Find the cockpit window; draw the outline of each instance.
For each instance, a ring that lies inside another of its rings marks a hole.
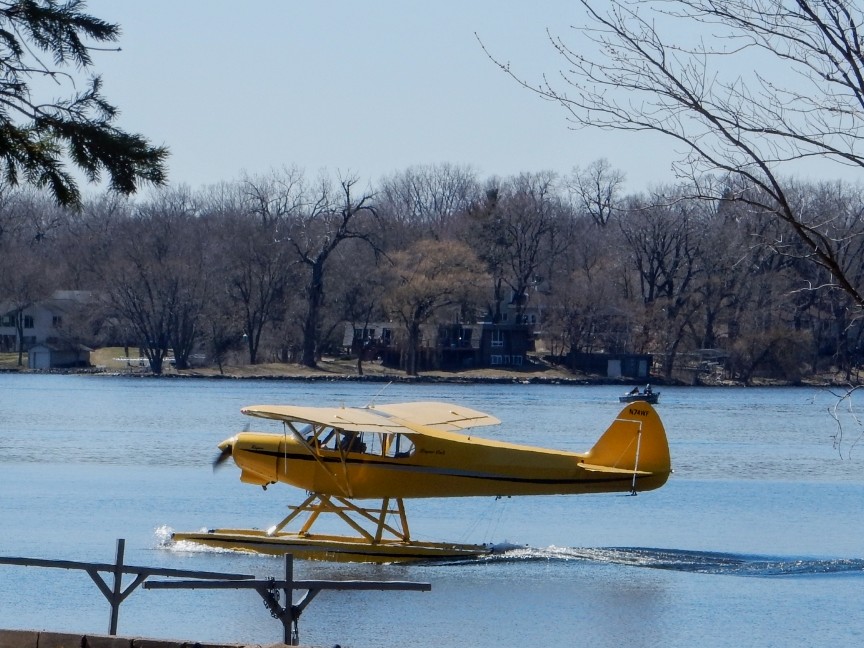
[[[339,436],[336,429],[327,427],[318,429],[315,433],[308,434],[305,439],[308,444],[324,449],[331,450],[335,450],[338,448]]]
[[[357,452],[361,453],[366,451],[367,447],[366,443],[363,440],[363,436],[361,433],[346,431],[342,431],[339,441],[339,449],[345,452]]]
[[[385,454],[386,456],[396,458],[403,458],[411,456],[414,452],[415,446],[408,436],[396,433],[398,434],[389,434],[385,435],[387,443]]]
[[[402,458],[411,456],[415,450],[414,444],[408,436],[395,433],[363,433],[350,431],[329,427],[323,427],[304,437],[307,443],[322,450],[343,453],[361,453],[394,458]]]

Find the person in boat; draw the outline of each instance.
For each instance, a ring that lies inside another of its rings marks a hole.
[[[644,392],[645,395],[651,395],[653,392],[650,384],[647,384],[645,389]]]
[[[628,395],[635,395],[639,394],[639,390],[638,386],[636,387],[634,387],[629,393],[628,391]]]

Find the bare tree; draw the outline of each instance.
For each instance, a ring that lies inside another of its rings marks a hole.
[[[863,168],[864,110],[864,41],[858,36],[864,17],[861,6],[846,0],[581,0],[587,19],[572,39],[550,34],[550,39],[563,61],[561,75],[535,84],[518,77],[506,63],[499,66],[525,87],[562,105],[575,125],[625,131],[650,131],[664,135],[686,150],[675,170],[684,176],[696,178],[706,172],[736,177],[742,193],[732,196],[785,221],[805,247],[810,260],[829,269],[833,284],[847,292],[859,307],[864,306],[864,287],[842,262],[840,249],[847,240],[832,220],[808,221],[797,209],[780,174],[791,175],[813,157],[821,164]]]
[[[55,237],[51,237],[54,245],[55,263],[63,279],[59,289],[91,290],[98,284],[99,267],[107,257],[112,244],[111,229],[117,220],[128,216],[129,204],[127,197],[115,193],[107,192],[89,197],[82,202],[80,209],[66,209],[62,231]]]
[[[381,184],[378,200],[380,215],[401,231],[403,242],[423,238],[447,239],[457,237],[464,224],[464,215],[478,199],[479,187],[474,169],[448,164],[413,167],[385,179]]]
[[[576,206],[590,216],[596,225],[605,227],[613,216],[626,175],[621,171],[613,168],[607,159],[602,158],[593,162],[583,169],[575,167],[567,186],[575,200]]]
[[[556,176],[551,171],[520,175],[508,180],[493,179],[486,188],[485,201],[472,213],[475,229],[472,241],[480,258],[485,262],[494,287],[494,302],[491,307],[494,321],[500,320],[502,303],[509,300],[519,321],[531,297],[531,288],[545,279],[544,274],[570,242],[568,235],[569,215],[559,195]]]
[[[208,274],[205,270],[203,249],[206,239],[198,229],[201,224],[197,219],[197,207],[190,193],[184,189],[170,189],[157,194],[128,218],[117,222],[112,233],[110,256],[101,268],[103,285],[111,314],[129,327],[155,375],[162,373],[165,359],[172,348],[179,368],[188,367],[188,358],[201,336],[201,318],[208,295]]]
[[[221,355],[234,346],[232,340],[244,342],[251,365],[259,362],[262,339],[283,318],[289,285],[295,274],[295,262],[290,246],[282,239],[288,226],[287,221],[294,198],[279,195],[277,189],[292,186],[291,182],[270,178],[259,179],[246,178],[240,183],[233,183],[212,187],[208,192],[210,199],[204,210],[206,220],[211,222],[213,243],[211,249],[214,270],[218,275],[215,302],[237,315],[220,317],[217,328],[211,328],[212,341]]]
[[[604,351],[617,353],[631,350],[634,309],[628,301],[627,279],[631,273],[619,228],[599,227],[590,215],[581,210],[574,217],[569,246],[558,259],[550,286],[550,306],[544,310],[543,328],[549,342],[554,334],[558,342],[550,351],[555,355],[570,350],[584,352]]]
[[[115,318],[134,335],[133,340],[147,359],[153,374],[161,374],[170,348],[172,315],[177,298],[177,287],[168,270],[171,233],[167,223],[158,227],[152,222],[145,222],[141,219],[131,219],[119,224],[114,233],[116,243],[111,249],[111,255],[101,267],[109,318]]]
[[[714,349],[718,346],[721,335],[728,336],[728,330],[721,331],[738,311],[742,300],[746,300],[747,284],[760,266],[761,256],[771,252],[767,247],[758,243],[759,227],[766,219],[750,218],[740,204],[731,201],[703,204],[694,224],[700,233],[700,238],[708,242],[700,248],[699,263],[701,271],[693,283],[693,296],[699,307],[698,319],[692,323],[694,345],[700,349]],[[778,290],[778,298],[783,294]]]
[[[643,327],[645,345],[659,347],[664,352],[664,371],[667,377],[671,377],[676,355],[697,310],[697,304],[693,297],[692,283],[700,272],[701,238],[695,223],[695,213],[699,206],[698,202],[683,200],[677,188],[671,188],[667,193],[655,192],[648,200],[633,196],[629,202],[627,212],[621,216],[620,226],[639,280],[639,293],[645,312]]]
[[[271,225],[276,226],[284,223],[286,219],[300,211],[303,204],[303,174],[301,170],[295,167],[286,168],[279,170],[273,170],[267,175],[258,177],[244,176],[240,186],[244,207],[247,212],[258,217],[263,226]]]
[[[331,296],[328,300],[327,315],[330,323],[329,330],[334,333],[347,322],[353,328],[367,329],[370,323],[382,320],[386,321],[387,315],[382,305],[384,300],[387,288],[384,276],[387,270],[382,270],[382,263],[387,263],[383,255],[378,254],[362,241],[349,241],[336,252],[328,290]],[[376,356],[381,351],[384,340],[370,336],[364,338],[357,359],[358,374],[363,375],[363,361]],[[342,341],[340,337],[339,347]]]
[[[309,367],[317,366],[318,345],[321,334],[321,316],[325,295],[325,277],[330,257],[338,247],[348,240],[357,239],[376,247],[373,239],[376,210],[372,202],[373,194],[365,193],[357,197],[354,192],[358,179],[354,177],[340,178],[335,187],[328,178],[322,178],[316,189],[309,192],[307,203],[291,221],[290,234],[286,240],[308,272],[306,287],[306,312],[302,326],[303,335],[302,364]]]

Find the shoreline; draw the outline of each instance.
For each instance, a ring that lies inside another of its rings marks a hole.
[[[691,384],[675,380],[667,381],[661,377],[653,376],[648,379],[612,378],[596,375],[554,375],[537,375],[541,372],[508,373],[504,372],[494,375],[483,375],[455,372],[430,372],[412,376],[402,373],[374,373],[361,375],[323,370],[313,370],[287,365],[281,369],[258,373],[254,371],[255,366],[242,367],[242,371],[230,371],[223,372],[196,369],[182,370],[173,369],[157,375],[145,370],[133,369],[118,370],[106,367],[38,370],[26,368],[0,367],[0,374],[43,375],[81,375],[163,380],[182,380],[186,379],[313,382],[349,382],[418,384],[516,384],[533,385],[592,386],[600,385],[617,386],[622,388],[650,384],[661,387],[669,386],[698,388],[719,387],[796,387],[852,389],[861,384],[828,379],[814,378],[795,382],[764,379],[757,380],[748,385],[741,381],[727,380],[701,381]]]
[[[265,373],[256,373],[247,371],[221,373],[196,370],[172,370],[158,375],[148,371],[137,371],[96,368],[35,370],[26,368],[0,368],[0,373],[30,375],[82,375],[147,379],[181,380],[186,379],[286,381],[311,382],[355,382],[421,384],[544,384],[589,385],[605,384],[625,386],[649,382],[660,385],[665,383],[660,379],[648,381],[638,381],[597,376],[539,376],[534,373],[487,376],[431,373],[416,375],[379,373],[362,375],[342,373],[289,371]]]
[[[196,367],[178,370],[166,361],[162,374],[152,374],[143,358],[122,355],[124,350],[110,347],[96,350],[91,355],[91,366],[78,368],[32,369],[12,363],[9,356],[0,365],[0,374],[38,374],[112,376],[161,379],[255,380],[321,382],[345,381],[349,382],[419,384],[531,384],[572,386],[607,385],[625,388],[650,384],[661,387],[797,387],[851,389],[862,383],[846,380],[838,373],[824,373],[793,381],[762,378],[753,379],[749,385],[743,381],[724,378],[720,373],[701,374],[685,371],[680,378],[667,379],[657,375],[641,378],[623,376],[614,378],[597,374],[575,373],[564,367],[551,364],[536,357],[524,368],[487,368],[456,371],[428,370],[412,376],[401,370],[388,367],[373,361],[363,362],[361,376],[356,358],[324,356],[314,369],[298,364],[276,362],[251,365],[224,365],[221,371],[214,367]]]

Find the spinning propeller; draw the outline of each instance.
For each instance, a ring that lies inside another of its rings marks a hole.
[[[233,454],[234,443],[237,437],[235,436],[220,443],[218,446],[220,450],[212,462],[212,468],[214,472],[222,466]],[[304,437],[313,431],[313,426],[308,424],[294,430],[299,439],[304,440]],[[244,433],[248,431],[250,426],[247,424],[243,429]]]
[[[212,466],[214,473],[219,468],[232,456],[233,448],[233,444],[224,441],[220,446],[220,451],[213,461]]]
[[[214,459],[212,463],[212,468],[214,472],[224,464],[228,459],[232,457],[234,440],[236,440],[236,436],[219,443],[218,446],[220,451]],[[250,426],[247,424],[243,429],[244,433],[248,431]]]

